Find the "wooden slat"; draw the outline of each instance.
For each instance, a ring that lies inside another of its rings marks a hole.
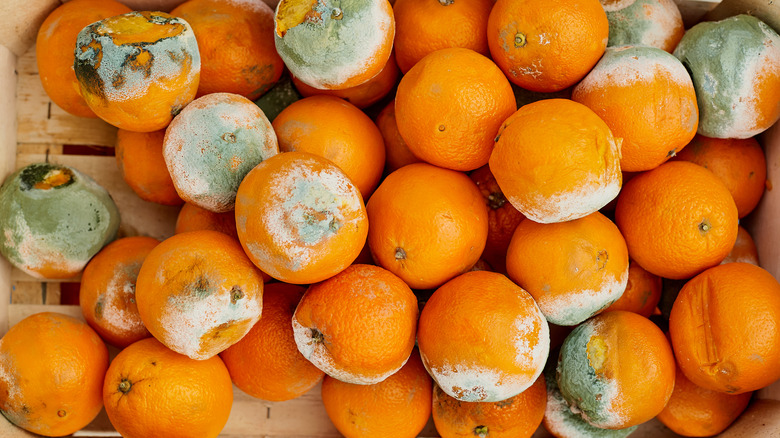
[[[12,285],[11,304],[36,304],[59,305],[61,294],[60,283],[52,282],[14,282]]]

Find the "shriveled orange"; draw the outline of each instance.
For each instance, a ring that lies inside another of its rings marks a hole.
[[[380,131],[384,141],[386,155],[385,168],[385,173],[390,173],[406,165],[422,161],[412,153],[399,133],[395,113],[395,99],[386,106],[380,112],[377,116],[375,122]]]
[[[609,26],[606,14],[599,0],[576,0],[564,2],[541,2],[533,0],[498,0],[491,11],[488,22],[487,37],[492,57],[512,83],[529,90],[543,92],[559,91],[580,81],[597,62],[604,52],[608,41]]]
[[[625,290],[620,298],[603,311],[623,310],[633,312],[649,318],[653,313],[660,300],[662,291],[662,278],[650,273],[640,266],[637,262],[630,260],[628,270],[628,282]]]
[[[103,378],[109,363],[107,348],[98,335],[87,324],[72,317],[52,312],[45,312],[32,315],[15,324],[0,340],[0,406],[3,416],[15,425],[34,433],[47,436],[63,436],[71,434],[83,428],[97,416],[103,405],[101,394]]]
[[[398,371],[409,358],[415,343],[416,328],[418,316],[417,299],[408,286],[394,274],[380,267],[356,264],[327,280],[311,286],[298,305],[292,318],[295,342],[303,356],[328,375],[344,382],[364,385],[378,383]]]
[[[529,388],[517,395],[501,401],[489,403],[485,402],[462,402],[449,396],[437,386],[434,386],[432,415],[436,429],[442,438],[479,437],[502,438],[530,438],[541,424],[545,411],[547,395],[544,376],[540,376]]]
[[[425,161],[437,166],[463,171],[472,170],[486,164],[490,156],[494,139],[502,122],[516,110],[516,104],[510,83],[498,67],[488,58],[470,49],[458,48],[449,48],[435,51],[426,56],[404,75],[398,86],[395,103],[398,130],[413,154]]]
[[[322,380],[324,373],[303,357],[296,346],[291,321],[296,308],[306,289],[300,286],[283,283],[272,283],[265,287],[263,293],[263,309],[261,318],[241,340],[224,351],[220,355],[230,373],[231,379],[239,389],[254,397],[271,401],[281,401],[293,399],[305,393]]]
[[[349,102],[333,96],[316,95],[296,101],[283,110],[274,120],[273,125],[279,144],[280,151],[285,152],[295,151],[306,152],[326,158],[342,169],[360,191],[364,200],[368,198],[379,183],[385,163],[385,150],[382,136],[378,128],[368,116]]]
[[[85,320],[107,342],[118,347],[123,348],[141,339],[151,336],[140,317],[135,298],[136,281],[143,262],[151,251],[160,241],[150,237],[135,236],[118,239],[105,247],[89,261],[82,274],[79,292],[79,302]]]
[[[38,73],[44,90],[52,101],[67,112],[80,117],[97,117],[81,96],[80,88],[73,69],[75,59],[73,50],[79,31],[87,25],[105,18],[132,11],[128,7],[114,0],[74,0],[60,5],[49,14],[39,28],[36,43]]]
[[[430,417],[431,409],[431,394],[432,382],[421,361],[418,352],[415,348],[406,364],[397,372],[380,383],[369,385],[359,385],[342,382],[329,376],[325,377],[322,387],[322,400],[328,416],[339,432],[348,438],[368,437],[375,438],[414,438],[422,431]]]
[[[487,20],[494,2],[490,0],[457,1],[451,0],[397,0],[392,7],[396,21],[396,29],[394,48],[402,72],[406,73],[419,61],[428,54],[440,49],[458,47],[470,49],[488,57],[489,51],[487,40]]]
[[[757,248],[753,239],[749,232],[741,226],[739,226],[736,241],[730,253],[723,260],[721,264],[737,262],[749,263],[758,266],[760,265],[758,255]]]
[[[184,202],[178,194],[165,162],[163,154],[163,142],[165,135],[165,130],[147,132],[136,132],[118,129],[115,153],[118,166],[125,181],[141,199],[165,205],[180,205]]]
[[[629,275],[628,250],[624,239],[616,225],[602,214],[597,212],[579,219],[553,224],[541,224],[531,221],[522,221],[515,230],[506,255],[508,276],[532,295],[549,322],[559,325],[574,326],[600,312],[619,298],[625,291]]]
[[[378,264],[394,273],[415,289],[435,288],[459,274],[468,271],[476,263],[484,249],[488,230],[488,217],[487,208],[477,186],[465,174],[424,163],[416,163],[401,168],[390,174],[382,183],[368,202],[367,209],[370,226],[368,234],[368,241],[373,258]]]
[[[757,206],[765,190],[767,170],[766,158],[763,150],[755,138],[739,139],[725,139],[711,138],[697,135],[684,150],[678,154],[675,160],[689,161],[707,168],[720,178],[729,190],[737,206],[739,218],[743,218]]]
[[[325,280],[342,271],[354,261],[364,246],[368,232],[368,217],[359,190],[342,170],[326,158],[304,152],[287,152],[276,155],[257,166],[244,178],[237,193],[235,214],[239,239],[248,257],[264,272],[281,281],[298,284],[309,284]]]
[[[669,328],[677,362],[688,379],[698,386],[715,391],[737,394],[760,389],[780,378],[780,344],[774,341],[780,336],[780,285],[770,273],[755,265],[744,263],[729,263],[710,268],[687,282],[678,295],[671,310]]]
[[[136,300],[141,318],[148,330],[167,347],[190,358],[202,360],[212,357],[241,339],[261,317],[263,284],[261,274],[244,253],[238,241],[222,233],[208,230],[200,230],[175,235],[165,240],[149,253],[142,266],[136,282]]]
[[[622,171],[638,172],[655,168],[684,148],[695,137],[698,124],[698,108],[693,83],[683,64],[672,55],[660,49],[646,46],[621,46],[607,49],[600,61],[573,90],[572,99],[589,107],[605,121],[615,136],[622,138],[620,167]]]
[[[751,398],[752,392],[747,392],[740,394],[731,394],[705,389],[697,386],[687,379],[678,366],[676,374],[675,385],[671,398],[664,409],[657,417],[660,422],[677,434],[692,437],[707,437],[717,435],[724,431],[746,408]]]
[[[472,271],[458,276],[437,289],[426,303],[421,313],[418,330],[418,343],[423,362],[436,383],[447,394],[461,401],[472,402],[497,402],[517,395],[531,387],[542,372],[550,349],[549,327],[544,316],[531,295],[501,274],[484,271]]]
[[[188,0],[171,11],[171,15],[182,18],[190,24],[197,40],[202,65],[197,95],[201,96],[212,93],[222,92],[238,94],[254,101],[271,88],[281,76],[285,65],[276,51],[273,31],[274,27],[273,10],[262,0],[225,1],[215,0]]]
[[[192,231],[203,230],[209,230],[218,231],[228,235],[238,240],[234,210],[222,213],[215,213],[197,206],[196,204],[185,203],[180,210],[176,220],[175,229],[176,234]]]
[[[125,438],[147,438],[153,436],[176,438],[216,438],[227,422],[233,402],[233,391],[229,372],[218,355],[205,360],[194,360],[170,350],[156,339],[149,338],[137,342],[122,350],[112,362],[105,376],[103,387],[103,400],[111,424]]]
[[[698,165],[686,162],[667,162],[652,170],[636,176],[624,186],[618,199],[615,214],[616,222],[627,243],[630,257],[648,271],[659,276],[672,279],[682,279],[689,278],[710,267],[719,264],[730,251],[736,240],[738,226],[737,209],[729,192],[717,176]]]
[[[490,169],[509,202],[528,218],[539,223],[559,222],[576,219],[595,212],[610,202],[621,190],[620,152],[621,140],[614,137],[606,123],[590,109],[583,105],[566,99],[548,99],[525,105],[503,122],[498,132],[489,163]]]

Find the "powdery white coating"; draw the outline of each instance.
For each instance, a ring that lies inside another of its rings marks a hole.
[[[538,372],[531,381],[530,386],[542,371],[549,354],[550,345],[549,332],[549,327],[544,314],[536,303],[534,302],[533,308],[535,313],[529,314],[522,314],[515,320],[514,327],[516,333],[514,338],[515,350],[515,362],[518,366],[525,367],[532,366],[536,368]],[[529,345],[528,339],[534,332],[539,334],[535,345]]]
[[[628,277],[628,265],[621,276],[605,275],[598,290],[582,290],[570,291],[564,294],[546,294],[537,298],[537,303],[550,323],[563,326],[574,326],[588,319],[607,307],[621,297],[627,287]]]
[[[622,177],[618,169],[617,171],[605,176],[598,181],[585,182],[575,189],[549,196],[540,193],[536,194],[530,206],[526,206],[522,198],[505,192],[505,196],[514,207],[528,218],[538,223],[557,223],[581,218],[599,210],[615,198],[620,191],[622,183]],[[619,144],[615,147],[620,148]]]
[[[19,415],[20,411],[18,407],[22,406],[24,402],[22,398],[21,387],[18,383],[18,379],[14,371],[16,368],[12,361],[11,357],[7,354],[0,354],[0,382],[4,382],[4,386],[7,390],[5,404],[9,409],[2,411],[2,415],[17,426],[22,427],[27,424],[27,419],[23,415]],[[1,350],[3,341],[0,337],[0,348]]]
[[[317,89],[335,88],[367,70],[371,60],[383,46],[386,38],[394,39],[394,18],[382,4],[386,0],[340,0],[318,0],[312,9],[321,15],[319,19],[299,24],[287,30],[281,38],[278,33],[278,23],[275,19],[275,42],[278,53],[293,75],[303,82]],[[335,7],[340,8],[343,17],[339,20],[334,20],[331,16]],[[281,1],[277,7],[277,17],[279,12]]]
[[[123,300],[122,297],[134,294],[134,286],[132,282],[124,280],[127,278],[121,271],[116,269],[103,294],[98,298],[98,302],[103,302],[101,317],[101,325],[113,327],[118,331],[135,333],[143,331],[145,326],[137,313],[132,313],[120,307],[115,307],[112,303]]]
[[[47,241],[47,236],[41,236],[31,230],[20,209],[12,209],[14,228],[4,230],[5,244],[8,248],[12,248],[19,255],[21,263],[13,265],[27,274],[37,278],[44,278],[38,271],[47,266],[55,266],[64,271],[77,273],[85,267],[89,259],[88,257],[77,259],[64,256],[61,250],[51,246],[41,244]],[[53,234],[66,233],[64,222],[56,228]]]
[[[576,86],[577,92],[590,92],[607,87],[631,87],[640,86],[645,83],[651,83],[660,75],[665,75],[681,86],[693,87],[692,79],[682,63],[674,56],[658,48],[643,46],[623,46],[621,47],[608,47],[601,59],[586,77]]]
[[[600,0],[603,8],[607,12],[612,12],[624,9],[629,7],[633,5],[637,0]]]
[[[243,9],[248,10],[254,13],[262,13],[273,14],[273,11],[269,5],[262,0],[220,0],[223,2]]]

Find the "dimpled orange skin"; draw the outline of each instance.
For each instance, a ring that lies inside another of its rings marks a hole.
[[[685,162],[667,162],[652,170],[636,176],[624,186],[618,199],[615,214],[616,222],[627,243],[630,257],[651,273],[665,278],[676,279],[689,278],[712,266],[719,264],[730,251],[736,240],[738,228],[737,208],[730,193],[717,176],[700,166]]]
[[[324,373],[317,368],[300,354],[295,343],[291,322],[294,311],[306,289],[301,286],[276,282],[265,286],[263,296],[263,310],[261,318],[249,332],[241,340],[224,351],[220,355],[230,373],[232,380],[239,389],[254,397],[271,401],[285,401],[301,396],[322,380]]]
[[[123,348],[141,339],[151,336],[140,317],[135,299],[135,287],[137,277],[143,262],[150,251],[161,242],[151,237],[136,236],[119,239],[109,244],[91,259],[83,271],[80,286],[79,301],[85,320],[107,343]]]
[[[185,202],[179,197],[170,174],[164,160],[162,149],[165,133],[165,129],[146,133],[118,129],[115,153],[117,163],[125,181],[139,197],[147,201],[165,205],[180,205]]]
[[[736,262],[740,262],[749,263],[758,266],[760,265],[758,255],[757,248],[754,241],[748,231],[740,225],[735,244],[731,251],[721,263],[722,264]]]
[[[556,92],[573,85],[583,78],[598,61],[604,52],[608,43],[609,22],[599,0],[576,0],[567,2],[526,0],[498,0],[491,11],[488,22],[487,35],[491,56],[512,83],[529,90],[541,92]]]
[[[103,399],[109,419],[114,428],[125,438],[148,438],[154,436],[170,438],[216,438],[227,422],[233,402],[233,388],[227,368],[218,356],[205,360],[194,360],[170,350],[154,338],[147,338],[131,345],[120,352],[112,362],[105,376],[103,387]]]
[[[396,116],[399,132],[414,155],[425,161],[438,166],[463,171],[472,170],[486,164],[493,148],[494,139],[502,122],[517,109],[511,85],[498,67],[488,58],[470,49],[458,48],[440,49],[426,56],[404,75],[398,86],[395,103]]]
[[[416,163],[403,167],[392,173],[385,179],[368,202],[367,209],[370,224],[368,240],[372,256],[377,263],[400,277],[414,289],[435,288],[459,274],[468,271],[478,260],[485,246],[488,230],[488,215],[485,203],[476,185],[465,174],[424,163]]]
[[[329,376],[324,379],[321,392],[322,400],[329,418],[339,431],[347,438],[369,437],[374,438],[414,438],[421,432],[430,417],[431,409],[431,394],[432,382],[421,362],[419,354],[415,348],[406,364],[397,372],[380,383],[372,385],[358,385],[341,382]]]
[[[715,391],[737,394],[760,389],[780,378],[780,346],[776,341],[780,335],[780,285],[769,272],[757,266],[745,263],[729,263],[708,269],[686,283],[675,301],[670,315],[669,330],[677,362],[688,379],[698,386]]]
[[[34,433],[47,436],[62,436],[71,434],[83,428],[97,416],[102,407],[101,393],[103,378],[109,363],[107,348],[98,335],[85,323],[69,316],[51,312],[44,312],[27,317],[12,327],[0,340],[0,410],[6,419],[18,426]]]
[[[442,438],[458,438],[483,435],[492,438],[528,438],[532,436],[541,423],[544,416],[547,399],[547,393],[544,376],[540,376],[534,384],[521,393],[506,400],[492,403],[478,402],[471,403],[459,401],[443,392],[438,386],[434,385],[432,414],[436,429]]]
[[[298,348],[305,357],[331,376],[350,383],[367,384],[376,383],[399,369],[408,359],[415,344],[416,329],[419,312],[416,298],[412,291],[400,278],[380,266],[353,264],[337,275],[323,282],[310,286],[295,311],[293,322]]]
[[[386,106],[380,112],[377,116],[375,122],[381,133],[385,144],[386,155],[385,172],[388,174],[408,164],[416,163],[422,161],[411,152],[398,131],[395,113],[395,101],[393,100]]]
[[[662,278],[648,272],[633,260],[629,260],[628,283],[622,296],[602,312],[617,310],[630,311],[641,315],[648,318],[653,314],[660,300],[662,291]]]

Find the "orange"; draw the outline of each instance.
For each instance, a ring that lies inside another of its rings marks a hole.
[[[579,412],[583,419],[593,426],[609,429],[622,429],[646,422],[661,412],[671,396],[675,380],[675,360],[669,343],[659,328],[648,319],[633,312],[613,311],[597,315],[575,328],[562,344],[557,367],[557,381],[562,395],[570,405],[572,412]]]
[[[660,422],[677,434],[693,437],[705,437],[717,435],[724,431],[747,407],[753,392],[748,392],[734,395],[710,390],[698,387],[687,379],[682,371],[678,368],[676,373],[675,386],[671,397],[665,408],[657,417]]]
[[[597,212],[576,220],[551,224],[541,224],[531,221],[522,221],[514,231],[506,257],[508,276],[532,295],[549,322],[557,325],[574,326],[600,312],[622,296],[626,288],[629,275],[628,251],[625,241],[616,225],[602,214]]]
[[[546,362],[550,345],[548,324],[531,295],[501,274],[483,271],[473,271],[460,275],[437,289],[426,303],[421,313],[418,330],[418,343],[423,362],[436,383],[448,395],[464,402],[497,402],[520,394],[536,382]]]
[[[208,230],[201,230],[175,235],[163,241],[148,254],[138,274],[136,285],[136,300],[141,318],[148,330],[168,348],[194,359],[203,360],[214,356],[242,338],[260,318],[262,307],[263,280],[260,273],[246,256],[236,240],[222,233]]]
[[[438,166],[462,171],[473,170],[487,163],[493,146],[493,141],[502,122],[516,110],[516,104],[510,83],[497,66],[488,58],[470,49],[458,48],[449,48],[430,53],[405,74],[399,83],[395,102],[397,123],[399,132],[413,154],[424,161]]]
[[[109,362],[107,348],[100,338],[87,324],[68,316],[50,311],[29,316],[12,327],[0,340],[0,409],[5,418],[14,424],[33,433],[48,436],[62,436],[71,434],[83,428],[97,416],[103,405],[101,397],[102,383]]]
[[[740,226],[739,225],[737,237],[735,244],[731,251],[721,263],[721,264],[737,262],[749,263],[758,266],[760,265],[756,246],[751,236],[747,230]]]
[[[236,227],[235,214],[234,210],[222,213],[215,213],[197,206],[189,203],[185,203],[180,210],[176,220],[175,229],[176,234],[192,231],[203,230],[208,230],[219,231],[232,237],[238,240],[238,235]]]
[[[614,137],[606,123],[590,109],[583,105],[566,99],[547,99],[525,105],[503,122],[496,137],[495,146],[489,160],[490,169],[509,202],[528,218],[539,223],[561,222],[586,216],[598,210],[610,202],[621,189],[620,154],[621,140]]]
[[[695,135],[698,124],[698,111],[695,92],[690,76],[681,62],[669,53],[657,48],[645,46],[625,46],[613,48],[608,48],[599,62],[573,90],[572,99],[589,107],[605,121],[614,135],[623,139],[620,164],[622,171],[636,172],[652,169],[666,161],[687,145]]]
[[[311,286],[301,300],[292,318],[292,324],[298,349],[307,359],[330,376],[344,382],[365,385],[381,382],[399,370],[408,359],[414,346],[418,313],[417,299],[407,285],[395,275],[380,267],[360,264],[351,266],[328,280]]]
[[[734,198],[738,211],[739,218],[743,218],[755,208],[763,195],[766,183],[767,167],[765,155],[763,150],[755,138],[739,139],[717,139],[697,135],[684,150],[679,153],[675,160],[689,161],[707,168],[720,178]]]
[[[632,260],[630,260],[628,270],[628,282],[625,290],[621,297],[603,311],[625,310],[636,313],[648,318],[653,314],[660,300],[662,291],[662,278],[650,273],[642,268],[639,264]]]
[[[433,418],[436,429],[442,438],[455,438],[471,436],[497,438],[528,438],[532,436],[541,423],[544,415],[547,397],[544,377],[540,376],[530,387],[521,393],[505,400],[490,403],[482,402],[469,403],[460,401],[449,396],[436,385],[433,391]]]
[[[399,133],[395,113],[395,100],[393,100],[378,113],[375,122],[383,138],[386,152],[385,170],[388,174],[408,164],[422,161],[412,153]]]
[[[684,25],[681,13],[674,0],[632,0],[628,1],[614,0],[600,0],[609,21],[609,37],[608,46],[615,47],[630,45],[644,45],[658,48],[670,53],[674,50],[685,32]]]
[[[163,154],[163,145],[165,130],[154,131],[146,133],[129,131],[120,128],[117,132],[117,140],[115,150],[117,164],[125,181],[141,199],[165,205],[181,205],[184,201],[179,197],[165,162]]]
[[[780,336],[780,285],[769,272],[757,266],[745,263],[729,263],[708,269],[686,283],[675,300],[670,316],[669,327],[672,343],[679,366],[688,379],[696,385],[710,390],[738,394],[763,388],[780,378],[780,344],[774,341]]]
[[[36,60],[41,83],[46,93],[53,102],[70,114],[83,117],[97,117],[81,96],[78,82],[73,69],[75,56],[73,51],[79,31],[87,25],[105,18],[129,12],[130,8],[116,1],[110,0],[74,0],[60,5],[46,17],[38,31],[36,43]]]
[[[315,95],[293,103],[286,108],[274,119],[273,126],[282,152],[298,151],[311,153],[328,159],[341,168],[360,191],[364,199],[368,198],[379,183],[385,163],[385,150],[382,136],[378,128],[369,117],[358,108],[342,99],[332,96]]]
[[[368,232],[368,219],[360,192],[344,172],[327,159],[306,152],[285,152],[277,155],[259,164],[244,178],[237,193],[235,214],[239,239],[244,250],[254,264],[274,278],[284,282],[299,284],[310,284],[325,280],[342,271],[356,259],[364,246]]]
[[[132,131],[147,132],[163,129],[195,97],[199,80],[201,63],[197,44],[193,31],[187,22],[163,12],[136,11],[103,19],[91,24],[80,31],[76,43],[74,68],[82,96],[97,116],[116,127]]]
[[[251,396],[270,401],[285,401],[301,396],[322,380],[324,373],[303,357],[296,346],[291,321],[296,308],[306,289],[300,286],[281,283],[273,283],[266,286],[263,293],[263,309],[261,318],[241,340],[224,351],[220,355],[237,387]]]
[[[161,242],[155,238],[138,236],[119,239],[106,246],[90,260],[83,272],[80,285],[79,301],[85,320],[107,342],[118,347],[123,348],[141,339],[151,336],[139,315],[135,297],[136,281],[143,262],[151,250]]]
[[[343,3],[332,0],[281,0],[277,6],[275,18],[275,36],[276,48],[292,75],[314,88],[327,89],[341,89],[353,87],[366,82],[378,74],[386,64],[391,53],[395,28],[395,23],[391,4],[386,0],[361,0]]]
[[[636,176],[625,185],[618,199],[615,214],[616,222],[627,243],[630,257],[651,273],[665,278],[676,279],[690,278],[707,268],[719,264],[726,256],[734,245],[738,229],[737,209],[729,192],[717,176],[701,167],[688,162],[668,162],[655,169]]]
[[[411,287],[417,289],[435,288],[459,274],[468,271],[478,260],[484,248],[488,230],[488,219],[487,208],[476,185],[464,174],[423,163],[418,163],[403,167],[392,173],[385,179],[368,202],[367,209],[370,224],[368,241],[373,258],[379,265],[401,277]]]
[[[552,92],[562,90],[580,81],[597,62],[604,52],[608,41],[609,26],[606,14],[598,0],[549,1],[541,2],[533,0],[498,0],[491,11],[488,22],[487,35],[490,52],[495,62],[512,82],[528,90],[543,92]]]
[[[431,408],[431,394],[432,382],[421,362],[419,354],[415,348],[408,361],[398,372],[379,383],[368,385],[359,385],[342,382],[329,376],[325,377],[322,387],[322,400],[329,418],[341,434],[348,438],[364,437],[379,438],[413,438],[418,436],[430,418]]]
[[[487,25],[488,17],[493,6],[493,0],[456,1],[452,0],[398,0],[392,5],[396,21],[396,29],[394,48],[398,58],[398,63],[403,73],[407,73],[415,64],[428,54],[440,49],[457,47],[470,49],[488,57],[489,51],[487,40]]]
[[[308,85],[294,77],[292,79],[296,89],[305,97],[321,94],[328,95],[341,98],[361,109],[369,107],[383,98],[391,92],[397,83],[399,73],[394,54],[393,56],[392,52],[385,65],[377,75],[362,84],[349,88],[334,90],[324,90],[315,88]]]
[[[229,372],[218,355],[205,360],[194,360],[170,350],[153,337],[136,342],[123,350],[114,359],[105,376],[103,388],[103,399],[109,419],[114,428],[125,438],[147,438],[153,436],[172,438],[216,438],[228,420],[233,400],[233,392]]]
[[[190,24],[197,40],[202,65],[197,95],[201,96],[212,93],[223,92],[238,94],[254,101],[271,88],[281,77],[285,64],[276,52],[273,34],[274,25],[272,9],[262,0],[238,1],[198,0],[188,0],[171,11],[171,15],[182,18]]]

